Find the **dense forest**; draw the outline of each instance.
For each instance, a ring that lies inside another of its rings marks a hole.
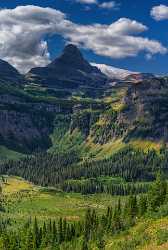
[[[64,153],[60,154],[42,153],[38,153],[32,156],[28,156],[18,161],[9,161],[0,164],[0,174],[4,174],[20,176],[36,184],[43,186],[53,186],[68,192],[79,192],[85,194],[89,193],[104,192],[114,195],[128,195],[132,193],[136,194],[138,193],[147,192],[150,182],[155,179],[155,175],[160,169],[167,176],[167,172],[168,152],[166,148],[162,148],[159,153],[153,150],[146,153],[141,150],[136,150],[130,147],[126,147],[110,157],[110,158],[100,160],[80,159],[79,155],[75,152]],[[121,180],[116,182],[111,178],[119,178],[120,176]]]

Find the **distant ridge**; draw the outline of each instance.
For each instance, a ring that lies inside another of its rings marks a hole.
[[[118,68],[108,65],[104,64],[90,63],[94,66],[100,69],[102,73],[103,73],[111,79],[115,79],[122,80],[126,78],[128,76],[132,74],[134,74],[138,72],[134,72],[127,70]]]

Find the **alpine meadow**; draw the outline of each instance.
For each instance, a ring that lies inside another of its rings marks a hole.
[[[145,1],[117,0],[50,0],[46,1],[34,0],[1,0],[0,5],[0,250],[168,250],[168,72],[167,68],[168,56],[167,30],[168,18],[168,5],[166,0]]]

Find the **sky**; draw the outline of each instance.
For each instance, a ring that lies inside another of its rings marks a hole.
[[[85,0],[1,0],[0,3],[0,58],[7,61],[17,68],[20,72],[26,72],[33,67],[44,66],[60,54],[65,45],[69,43],[76,44],[81,50],[87,60],[91,62],[110,65],[117,67],[140,72],[148,72],[158,74],[168,74],[168,12],[168,1],[162,0]]]

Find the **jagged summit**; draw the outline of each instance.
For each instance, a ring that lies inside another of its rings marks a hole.
[[[27,76],[27,77],[32,79],[34,78],[44,85],[57,87],[68,88],[72,88],[80,86],[78,85],[93,86],[101,86],[107,82],[107,78],[98,68],[93,66],[88,62],[84,58],[82,54],[78,48],[72,44],[68,44],[64,49],[62,54],[51,63],[45,67],[40,67],[31,69]]]
[[[66,46],[65,47],[62,53],[61,58],[67,57],[68,56],[72,56],[77,59],[83,60],[83,56],[82,54],[76,45],[70,44],[69,44]]]
[[[60,57],[56,58],[52,63],[47,66],[50,67],[61,67],[59,66],[65,67],[72,68],[84,71],[85,72],[89,73],[93,71],[93,67],[85,60],[82,54],[78,48],[78,47],[72,44],[69,44],[64,48],[63,52]],[[98,73],[98,70],[97,71]]]

